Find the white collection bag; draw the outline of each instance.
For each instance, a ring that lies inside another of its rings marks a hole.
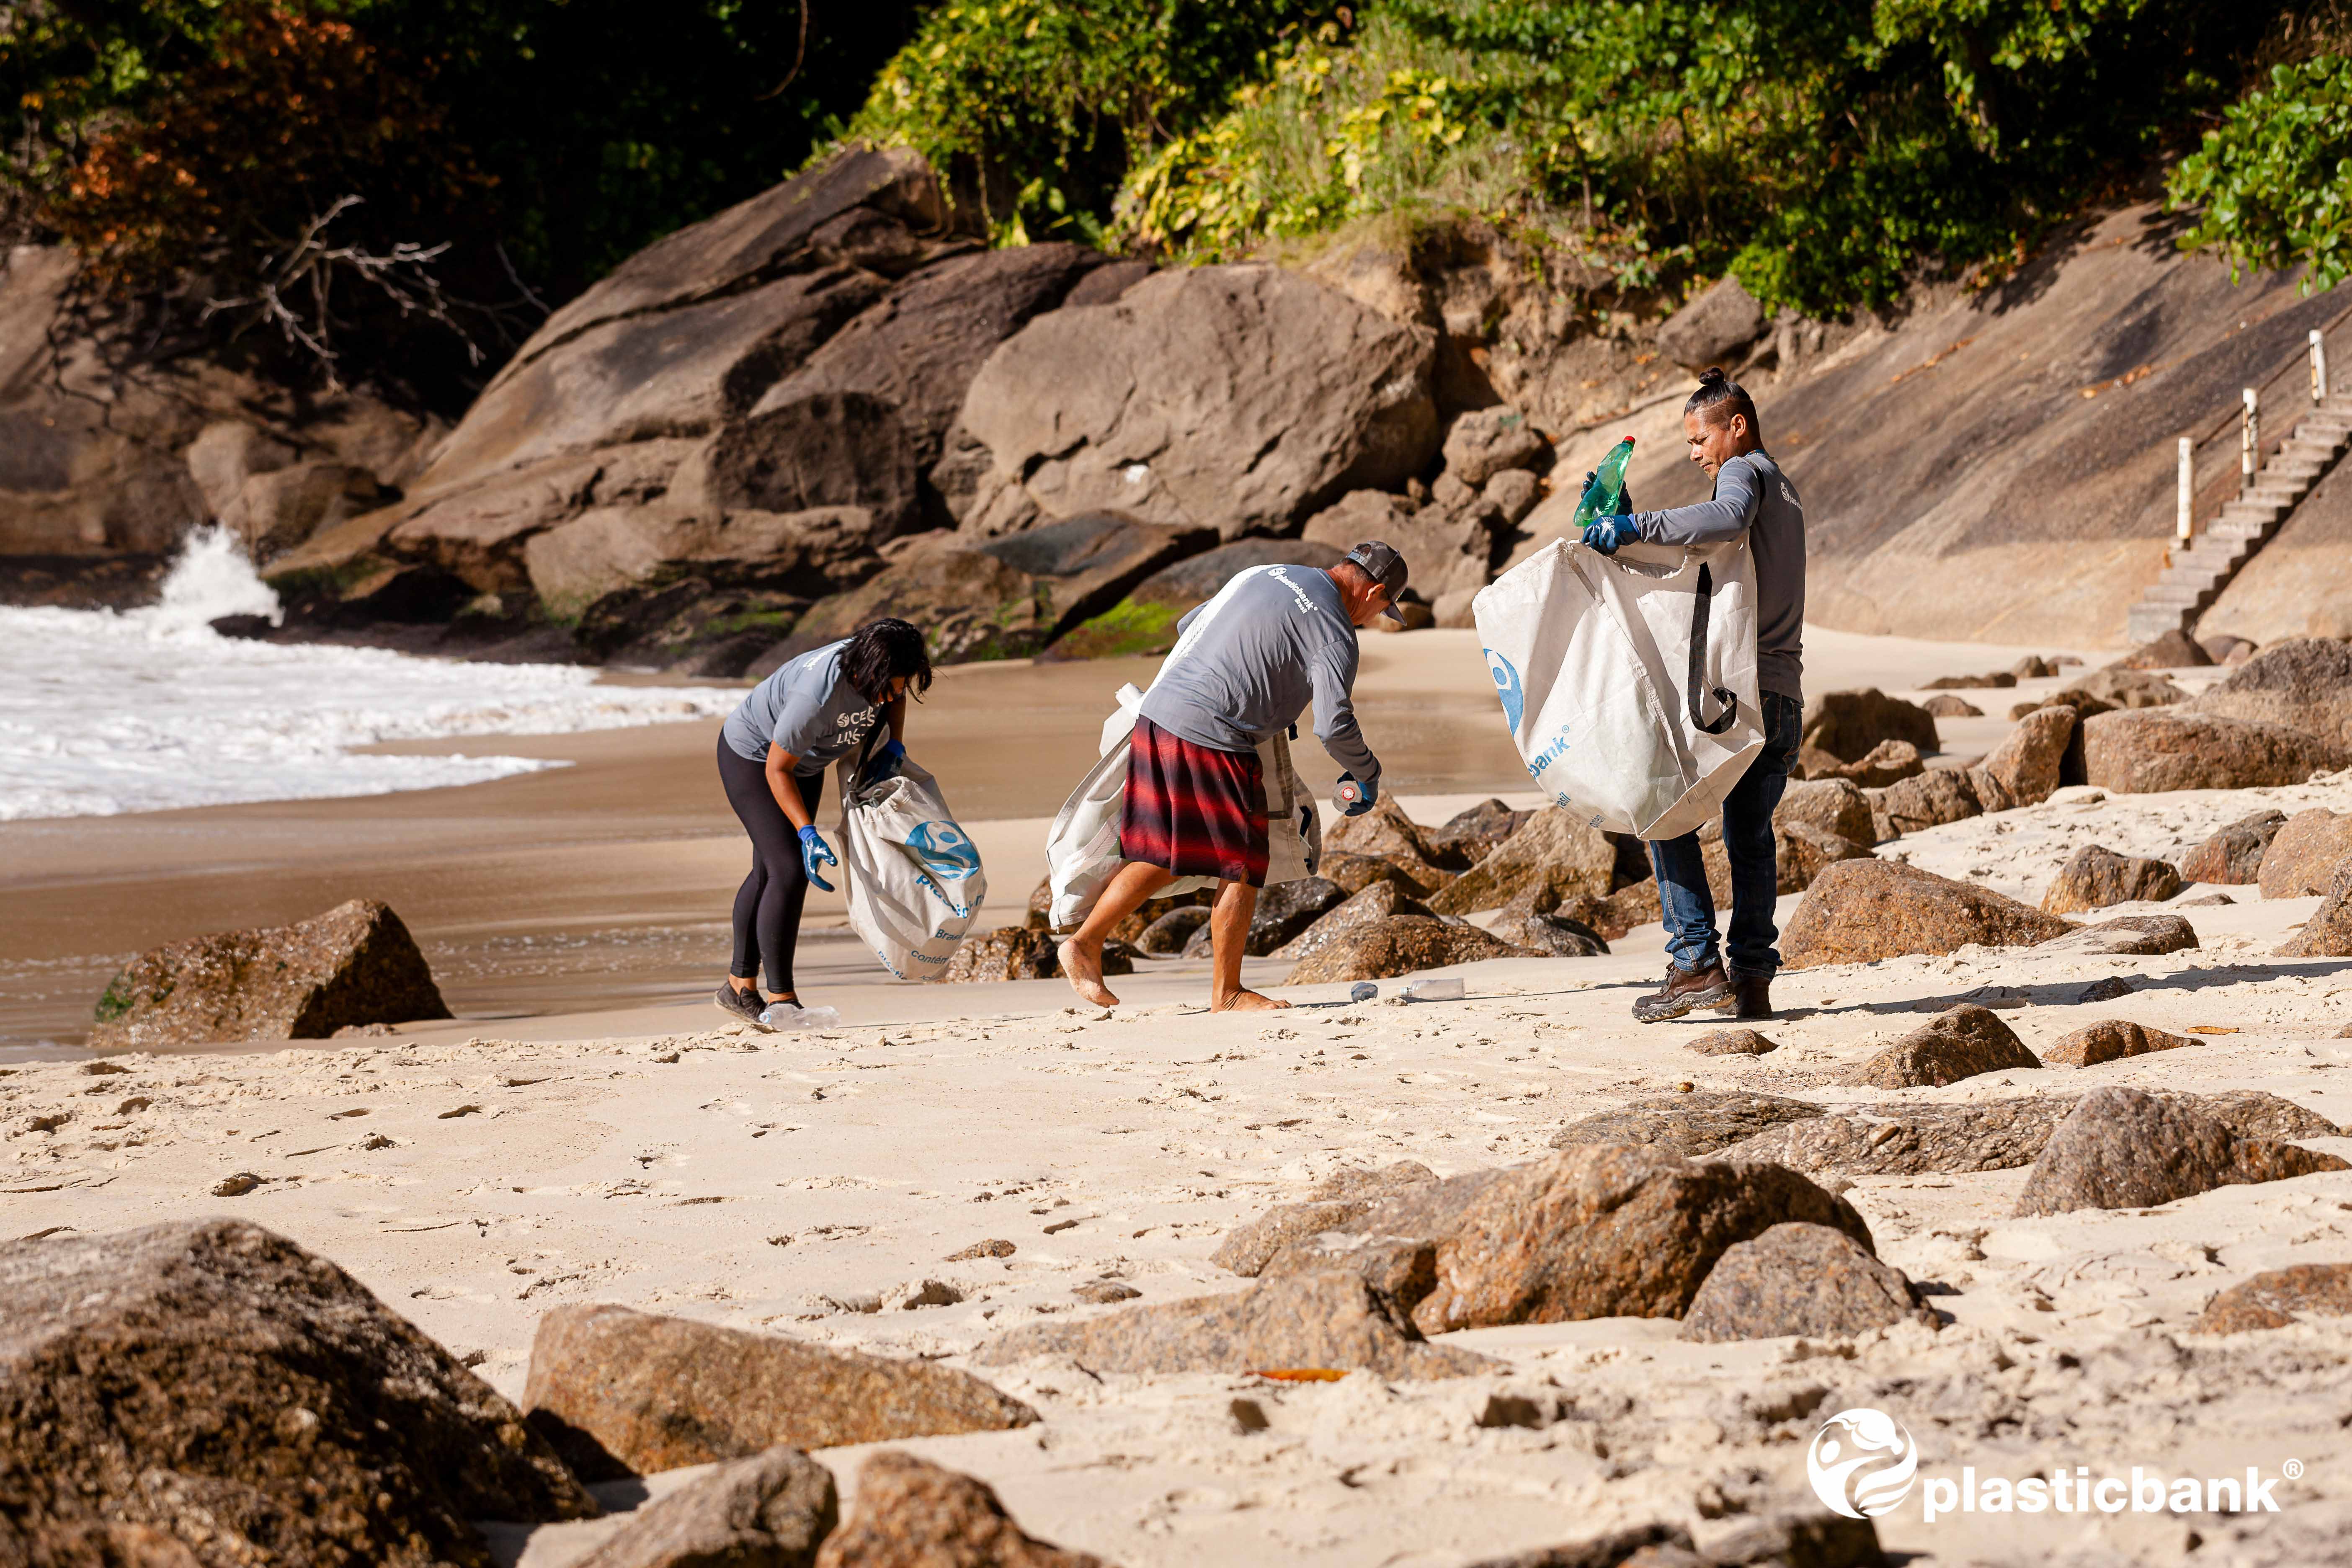
[[[850,924],[887,969],[902,981],[938,982],[984,900],[986,884],[977,847],[954,820],[932,774],[906,760],[894,776],[858,785],[858,764],[845,757],[837,768],[843,807],[836,835]]]
[[[1132,731],[1144,693],[1130,683],[1118,690],[1115,708],[1102,728],[1098,760],[1066,799],[1048,833],[1047,856],[1052,899],[1048,921],[1055,931],[1076,929],[1090,912],[1103,887],[1120,866],[1119,830]],[[1315,805],[1295,773],[1286,736],[1279,733],[1257,747],[1266,795],[1269,835],[1268,886],[1311,876],[1322,859],[1319,819]],[[1161,664],[1161,675],[1185,657],[1209,621],[1228,605],[1236,584],[1251,574],[1277,568],[1261,567],[1235,575],[1205,608]],[[1214,885],[1215,878],[1186,877],[1177,879],[1154,897],[1178,897]]]
[[[1532,778],[1558,805],[1585,816],[1598,828],[1654,840],[1681,837],[1710,819],[1764,745],[1755,662],[1756,615],[1752,559],[1745,538],[1692,550],[1632,543],[1611,558],[1570,539],[1558,540],[1478,593],[1471,605],[1507,723]]]

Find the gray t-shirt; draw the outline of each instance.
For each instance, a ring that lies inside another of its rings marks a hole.
[[[1213,606],[1215,613],[1188,646],[1181,640],[1140,705],[1139,715],[1184,740],[1216,750],[1244,753],[1294,724],[1311,699],[1317,713],[1315,732],[1330,756],[1366,785],[1377,787],[1381,765],[1363,740],[1352,710],[1351,689],[1360,659],[1356,629],[1344,613],[1338,585],[1324,570],[1298,565],[1267,565],[1243,572],[1213,600],[1189,612],[1177,625],[1187,635]]]
[[[785,663],[753,689],[725,722],[721,736],[733,750],[749,760],[764,761],[772,742],[795,756],[794,773],[804,777],[818,775],[831,762],[861,747],[879,711],[841,675],[840,665],[845,639],[813,650]]]
[[[1758,626],[1757,664],[1760,689],[1802,702],[1802,629],[1805,605],[1806,553],[1803,506],[1793,486],[1769,455],[1760,450],[1730,458],[1717,473],[1713,500],[1697,505],[1633,515],[1643,541],[1675,546],[1720,542],[1748,531],[1757,594]]]

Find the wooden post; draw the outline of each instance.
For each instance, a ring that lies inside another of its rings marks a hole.
[[[2315,329],[2308,333],[2312,402],[2315,406],[2324,402],[2328,393],[2326,350],[2322,331]]]
[[[2194,483],[2194,443],[2191,437],[2184,436],[2179,439],[2177,501],[2177,538],[2183,542],[2190,541],[2193,532]]]
[[[2242,390],[2243,405],[2242,418],[2242,493],[2252,489],[2258,466],[2259,429],[2259,402],[2256,389],[2249,387]]]

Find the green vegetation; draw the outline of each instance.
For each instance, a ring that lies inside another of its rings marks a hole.
[[[1110,609],[1079,625],[1062,639],[1063,651],[1072,658],[1087,658],[1126,657],[1163,651],[1175,641],[1175,624],[1185,606],[1158,601],[1125,598]]]
[[[2173,205],[2199,213],[2199,221],[2179,241],[2187,248],[2211,248],[2228,257],[2234,276],[2250,268],[2279,268],[2307,263],[2306,290],[2331,289],[2352,271],[2352,58],[2327,53],[2298,65],[2274,67],[2268,84],[2229,110],[2224,126],[2206,135],[2199,151],[2174,167],[2168,184]]]
[[[95,1020],[101,1024],[114,1021],[131,1011],[133,1004],[130,975],[125,972],[117,974],[110,983],[96,1004],[94,1013]]]

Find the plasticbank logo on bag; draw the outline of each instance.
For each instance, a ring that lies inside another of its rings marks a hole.
[[[2024,1476],[1980,1475],[1974,1466],[1962,1467],[1959,1478],[1919,1476],[1916,1447],[1908,1430],[1886,1413],[1860,1406],[1834,1414],[1821,1426],[1807,1452],[1807,1472],[1822,1504],[1850,1519],[1875,1519],[1899,1508],[1917,1487],[1926,1523],[1949,1513],[2241,1513],[2282,1511],[2273,1493],[2282,1479],[2300,1479],[2305,1468],[2297,1458],[2285,1460],[2278,1474],[2264,1478],[2259,1467],[2246,1467],[2243,1477],[2174,1478],[2135,1465],[2126,1476],[2093,1472],[2088,1466],[2039,1465]]]
[[[1490,648],[1483,651],[1509,728],[1516,734],[1522,718],[1524,700],[1523,686],[1517,671],[1508,659]]]
[[[944,880],[961,880],[980,870],[980,856],[967,835],[953,822],[935,821],[919,824],[910,832],[907,846],[925,868]]]

